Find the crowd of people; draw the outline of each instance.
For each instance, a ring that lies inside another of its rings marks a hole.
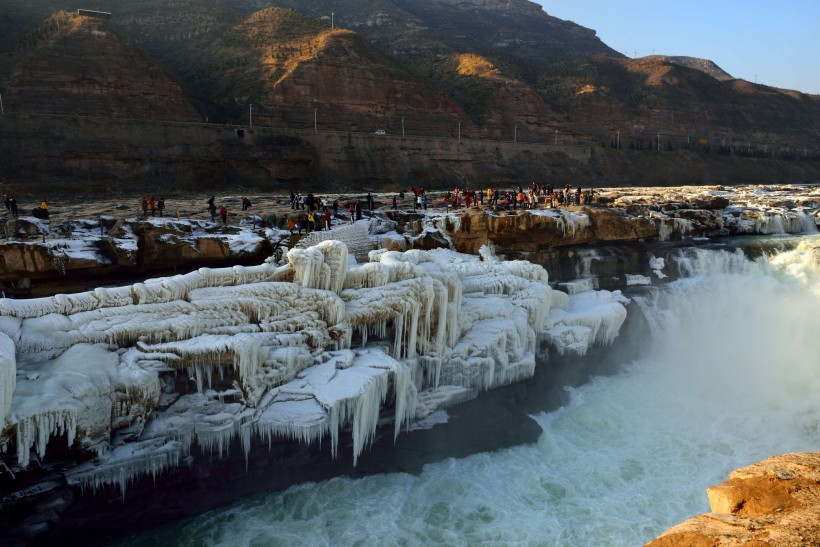
[[[441,195],[440,201],[431,199],[422,187],[410,187],[412,206],[414,210],[424,210],[437,206],[449,209],[472,208],[492,208],[496,210],[510,210],[564,207],[572,205],[592,205],[595,199],[595,191],[591,188],[584,192],[580,186],[573,190],[568,183],[564,189],[556,190],[552,184],[540,186],[534,182],[525,189],[521,187],[511,190],[502,190],[490,187],[483,191],[457,187]],[[265,220],[269,225],[288,230],[293,234],[302,235],[318,230],[329,230],[334,220],[342,220],[353,223],[364,218],[364,211],[370,212],[378,208],[375,196],[370,191],[364,196],[341,203],[338,197],[332,200],[310,192],[304,193],[291,191],[288,202],[291,212],[277,218],[276,214],[268,215]],[[223,224],[227,224],[227,209],[225,203],[218,208],[213,194],[207,201],[207,206],[212,222],[217,223],[217,213]],[[390,210],[398,210],[400,203],[407,205],[404,191],[390,197]],[[242,212],[249,211],[253,203],[246,197],[241,197]],[[146,196],[147,209],[143,207],[144,216],[152,211],[150,196]]]
[[[159,217],[164,217],[165,203],[163,198],[155,199],[155,197],[150,195],[146,195],[142,198],[141,207],[143,213],[143,217],[147,217],[150,211],[150,216],[154,217],[159,210]]]
[[[562,189],[557,189],[551,184],[540,186],[533,181],[528,187],[506,190],[490,187],[485,190],[477,190],[456,186],[453,190],[430,197],[423,187],[410,187],[409,203],[404,191],[388,197],[389,209],[396,210],[412,205],[413,210],[422,211],[431,207],[451,209],[470,208],[491,208],[495,210],[510,210],[564,207],[572,205],[590,205],[595,203],[596,195],[592,188],[584,192],[580,186],[574,189],[568,184]],[[378,203],[376,198],[370,191],[365,195],[351,199],[327,198],[309,192],[304,194],[291,191],[289,201],[290,213],[277,215],[273,213],[264,217],[263,222],[267,225],[289,230],[291,234],[302,235],[318,230],[329,230],[334,221],[353,222],[364,218],[365,211],[371,212],[388,204],[384,202]],[[140,207],[143,218],[159,216],[164,217],[166,206],[164,198],[146,194],[141,198]],[[216,196],[212,195],[206,201],[206,209],[213,224],[220,220],[223,227],[228,225],[228,207],[224,202],[217,204]],[[14,219],[18,217],[18,204],[15,197],[5,194],[4,205]],[[31,213],[42,218],[48,218],[49,210],[48,202],[44,199]],[[241,197],[241,210],[247,213],[254,205],[248,197]]]
[[[5,208],[9,211],[13,218],[19,218],[19,210],[16,198],[7,194],[4,194],[3,199]],[[39,207],[32,209],[32,215],[38,218],[47,219],[49,218],[49,206],[47,200],[43,199],[41,202]]]
[[[449,191],[441,196],[440,206],[453,209],[466,208],[480,208],[487,207],[495,209],[523,210],[527,209],[564,207],[574,205],[591,205],[595,203],[595,191],[591,188],[585,192],[579,185],[574,191],[568,183],[563,190],[556,190],[553,184],[540,186],[534,182],[527,188],[520,187],[510,190],[501,190],[497,188],[489,187],[485,191],[462,188],[456,186],[453,191]],[[423,188],[411,188],[414,194],[413,203],[414,209],[427,209],[430,202]]]

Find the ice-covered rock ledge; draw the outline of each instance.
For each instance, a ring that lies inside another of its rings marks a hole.
[[[277,243],[289,236],[288,232],[264,227],[261,217],[248,216],[239,226],[227,226],[196,219],[177,220],[173,218],[119,219],[109,216],[61,222],[27,217],[9,220],[4,227],[5,238],[0,241],[0,288],[7,294],[34,296],[89,287],[90,283],[110,284],[117,275],[132,280],[149,272],[176,272],[177,268],[185,272],[199,267],[243,263],[257,264],[268,257]]]
[[[533,376],[539,340],[551,343],[559,352],[583,354],[591,344],[611,344],[627,315],[620,292],[594,291],[571,296],[550,288],[544,268],[524,261],[499,261],[486,250],[480,257],[448,251],[371,251],[368,264],[354,263],[344,243],[330,239],[308,248],[293,248],[282,265],[207,269],[132,285],[30,300],[0,299],[0,480],[6,491],[36,463],[47,466],[53,450],[64,459],[67,451],[86,463],[64,467],[59,480],[84,489],[117,484],[124,495],[129,480],[191,462],[192,450],[221,457],[237,441],[247,453],[253,440],[329,441],[327,450],[335,455],[343,430],[352,436],[353,461],[372,441],[379,425],[390,424],[396,437],[406,425],[444,407],[472,398],[479,392]]]
[[[776,456],[730,473],[729,480],[717,486],[712,486],[706,491],[712,512],[694,517],[666,531],[656,539],[646,544],[647,547],[677,547],[683,545],[721,547],[741,545],[753,545],[763,547],[786,547],[816,545],[820,544],[820,453],[795,453]]]
[[[447,212],[425,211],[421,220],[416,220],[409,231],[415,247],[447,245],[461,252],[476,253],[481,246],[489,244],[507,257],[527,258],[537,262],[539,254],[554,248],[592,244],[680,240],[692,237],[721,237],[728,236],[815,233],[820,222],[820,185],[782,185],[777,186],[697,187],[647,188],[599,190],[595,206],[545,207],[541,200],[535,209],[515,210],[502,206],[492,209],[462,209]]]

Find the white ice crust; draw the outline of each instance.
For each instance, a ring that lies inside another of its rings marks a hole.
[[[122,489],[137,476],[157,473],[185,462],[194,444],[204,451],[224,455],[235,440],[248,452],[252,439],[291,439],[310,444],[328,437],[335,456],[342,432],[351,434],[354,461],[373,440],[378,424],[393,421],[395,436],[412,422],[486,390],[533,376],[540,341],[550,341],[559,353],[585,353],[592,343],[611,344],[627,314],[620,293],[589,291],[571,295],[549,288],[547,271],[529,262],[497,260],[487,248],[477,257],[449,251],[371,251],[366,264],[352,262],[346,244],[327,239],[311,247],[290,249],[285,265],[208,269],[128,286],[29,300],[0,299],[0,450],[16,454],[16,467],[23,469],[58,442],[96,455],[92,463],[75,468],[68,476],[70,483],[93,487],[114,483]]]

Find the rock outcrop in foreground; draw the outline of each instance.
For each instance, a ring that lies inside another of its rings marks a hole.
[[[820,545],[820,452],[784,454],[731,472],[728,481],[708,488],[707,494],[712,512],[692,518],[666,531],[645,547],[670,547],[674,546],[717,547],[741,545],[767,547]]]

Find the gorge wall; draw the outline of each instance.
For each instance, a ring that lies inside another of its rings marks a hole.
[[[167,192],[212,189],[250,188],[283,192],[293,190],[347,192],[361,190],[399,191],[415,185],[431,189],[450,189],[457,185],[515,187],[535,181],[541,184],[599,186],[634,185],[674,185],[686,180],[701,184],[795,182],[820,181],[820,166],[816,162],[730,157],[679,150],[671,152],[616,150],[599,146],[566,146],[543,143],[443,138],[339,132],[287,131],[271,127],[138,121],[123,119],[22,114],[0,115],[0,171],[7,189],[19,195],[29,194],[33,182],[43,191],[85,195],[123,193],[127,191]]]

